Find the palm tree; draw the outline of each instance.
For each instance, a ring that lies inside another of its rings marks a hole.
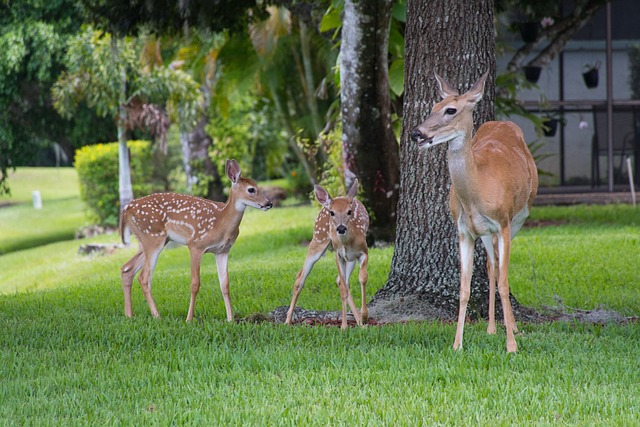
[[[62,115],[70,118],[82,100],[102,117],[109,116],[116,118],[119,144],[119,182],[120,206],[124,207],[133,198],[129,168],[129,153],[127,147],[127,130],[137,123],[157,129],[166,129],[166,122],[164,114],[156,114],[161,109],[155,108],[146,108],[151,114],[146,117],[136,106],[154,105],[166,107],[168,116],[180,122],[184,126],[192,126],[195,120],[200,99],[197,83],[186,73],[166,66],[144,67],[140,60],[140,44],[131,38],[116,39],[109,34],[88,28],[70,41],[65,61],[67,66],[67,71],[61,74],[52,90],[56,110]],[[134,110],[140,120],[134,120]],[[158,120],[148,119],[157,115]]]

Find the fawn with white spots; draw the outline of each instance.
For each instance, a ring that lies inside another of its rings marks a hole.
[[[317,216],[315,221],[313,238],[309,245],[307,256],[303,267],[297,275],[293,291],[293,296],[285,323],[291,325],[293,314],[297,299],[312,268],[326,251],[331,242],[336,255],[336,261],[339,273],[336,282],[340,290],[342,305],[342,329],[347,327],[346,305],[349,304],[358,325],[362,326],[368,315],[366,304],[366,284],[368,277],[367,269],[368,257],[368,247],[366,241],[366,235],[369,225],[369,217],[366,209],[362,203],[355,198],[358,188],[358,181],[356,178],[346,196],[333,198],[320,186],[315,185],[315,194],[318,201],[323,207]],[[349,285],[349,279],[354,269],[357,260],[360,265],[359,278],[362,296],[362,308],[360,313],[352,298]]]
[[[233,321],[233,314],[229,296],[228,255],[239,234],[239,228],[246,205],[266,211],[272,207],[272,203],[262,193],[253,180],[242,177],[240,168],[236,160],[226,160],[226,175],[232,182],[227,203],[216,202],[194,196],[171,193],[159,193],[133,200],[123,209],[120,224],[120,235],[123,236],[125,228],[129,228],[139,241],[140,247],[137,253],[121,267],[124,296],[124,308],[126,316],[133,317],[131,293],[134,276],[140,271],[138,279],[153,316],[160,317],[151,294],[151,279],[159,255],[167,243],[171,241],[187,246],[190,252],[191,264],[191,297],[186,321],[193,320],[196,297],[200,287],[200,268],[202,256],[206,253],[215,253],[218,276],[223,297],[228,321]]]

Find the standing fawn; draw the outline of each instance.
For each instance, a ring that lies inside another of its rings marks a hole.
[[[358,188],[357,178],[345,197],[331,198],[324,188],[315,185],[315,195],[322,208],[315,221],[313,238],[309,245],[307,256],[302,269],[298,272],[293,290],[293,296],[285,323],[291,325],[293,314],[297,299],[312,268],[325,252],[331,242],[336,255],[336,261],[339,273],[336,282],[340,290],[342,305],[342,330],[347,327],[346,305],[349,304],[358,325],[362,326],[368,315],[366,304],[366,284],[368,277],[367,269],[368,257],[368,247],[366,241],[366,235],[369,225],[369,218],[365,206],[355,198]],[[362,309],[361,313],[357,310],[350,291],[349,279],[354,269],[356,261],[360,262],[359,281],[361,286],[362,302]]]
[[[193,320],[196,297],[200,287],[200,268],[202,256],[207,252],[215,254],[218,277],[226,309],[227,321],[233,321],[233,315],[229,294],[229,282],[227,269],[229,252],[239,234],[239,228],[246,205],[266,211],[272,207],[272,203],[263,195],[255,182],[241,176],[240,168],[236,160],[226,160],[226,174],[232,184],[226,204],[191,196],[172,193],[159,193],[133,200],[123,209],[120,226],[120,233],[123,237],[125,228],[129,228],[136,236],[140,244],[139,251],[121,268],[124,296],[125,315],[129,317],[133,315],[131,297],[133,277],[140,271],[138,279],[153,316],[159,317],[151,292],[151,279],[158,257],[169,240],[189,247],[191,262],[191,297],[186,321]]]
[[[537,168],[519,127],[511,121],[490,121],[481,125],[473,137],[473,108],[482,98],[488,71],[462,96],[440,76],[435,75],[442,100],[434,106],[431,113],[423,123],[411,132],[411,137],[422,150],[448,141],[448,163],[451,180],[450,199],[450,209],[458,229],[461,265],[460,305],[454,349],[461,349],[467,305],[469,300],[475,241],[480,236],[486,249],[489,280],[489,322],[487,332],[491,334],[495,333],[495,284],[497,279],[507,337],[507,352],[517,352],[517,346],[514,336],[517,328],[509,297],[508,272],[511,240],[521,228],[531,209],[538,187]]]

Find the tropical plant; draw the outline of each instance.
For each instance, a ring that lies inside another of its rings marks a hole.
[[[186,73],[177,69],[161,65],[150,67],[143,67],[139,60],[141,45],[138,40],[124,38],[119,41],[109,34],[86,27],[84,31],[70,41],[65,59],[67,71],[61,74],[53,88],[54,106],[64,117],[71,117],[78,105],[82,102],[95,109],[100,116],[117,117],[119,149],[120,193],[120,206],[127,204],[133,197],[129,172],[129,157],[127,147],[127,125],[131,126],[137,123],[167,131],[165,109],[169,117],[185,128],[193,125],[197,116],[200,94],[197,83]],[[139,110],[139,106],[146,107],[152,111],[145,116],[144,111],[139,114],[146,118],[139,121],[133,120],[132,111]]]
[[[43,2],[38,0],[0,1],[0,194],[8,191],[8,168],[26,164],[46,164],[50,162],[45,153],[50,153],[54,148],[56,153],[64,153],[63,157],[72,158],[75,148],[90,143],[115,138],[115,130],[108,127],[108,120],[100,118],[81,104],[76,111],[77,120],[72,121],[63,119],[51,107],[50,89],[62,67],[62,59],[68,38],[78,32],[83,20],[74,0],[54,0]]]

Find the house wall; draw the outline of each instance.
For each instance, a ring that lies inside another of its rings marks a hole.
[[[579,100],[606,101],[606,83],[607,75],[605,42],[581,41],[571,41],[567,45],[560,58],[556,58],[549,66],[543,69],[537,84],[538,88],[523,90],[518,98],[522,101],[536,101],[541,102],[561,99],[560,90],[560,78],[564,78],[564,100]],[[539,168],[553,175],[541,177],[541,185],[559,185],[561,162],[560,149],[561,131],[564,132],[564,150],[565,184],[590,184],[592,177],[592,143],[595,130],[592,109],[584,106],[567,107],[571,111],[564,113],[564,127],[553,137],[541,136],[537,135],[531,122],[518,116],[508,118],[521,126],[529,143],[538,141],[544,144],[539,152],[550,156],[539,162]],[[613,69],[613,100],[628,100],[632,98],[629,83],[629,69],[628,50],[634,41],[614,41],[612,57]],[[587,88],[581,76],[586,64],[592,64],[600,60],[599,83],[597,88]],[[505,69],[508,58],[498,58],[498,68],[499,72]],[[606,179],[606,158],[600,169],[600,175]],[[563,76],[560,75],[560,61],[564,65]],[[586,127],[580,128],[580,122],[586,122]]]
[[[561,55],[553,60],[550,65],[543,69],[536,88],[520,91],[519,100],[531,103],[558,100],[571,100],[605,102],[607,98],[606,87],[607,76],[605,26],[605,7],[566,45]],[[541,186],[555,186],[560,184],[561,168],[564,161],[564,185],[590,185],[595,177],[592,176],[592,143],[595,130],[592,106],[567,106],[564,116],[564,125],[554,137],[538,136],[529,120],[516,116],[508,118],[521,126],[529,143],[540,142],[544,144],[538,153],[550,156],[538,162],[539,169],[549,172],[552,176],[541,176]],[[640,46],[640,28],[637,23],[637,16],[640,16],[640,2],[633,0],[619,0],[612,3],[612,84],[613,102],[632,99],[630,87],[630,72],[628,51],[631,46]],[[587,88],[581,76],[586,64],[592,64],[600,60],[598,88],[591,89]],[[503,71],[514,50],[518,49],[523,43],[516,34],[508,42],[512,49],[504,56],[497,59],[498,72]],[[606,184],[607,170],[607,160],[604,156],[599,160],[601,181]],[[564,136],[564,158],[561,162],[561,131]],[[564,95],[560,94],[560,80],[564,81]],[[622,159],[614,157],[614,168]],[[530,60],[540,52],[533,52],[528,60]],[[539,111],[539,108],[531,107],[530,111]]]

